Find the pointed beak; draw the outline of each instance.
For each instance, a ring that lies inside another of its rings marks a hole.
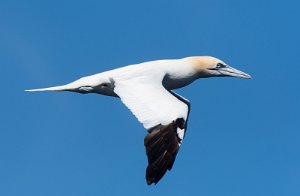
[[[218,70],[222,75],[226,76],[237,77],[250,79],[251,77],[250,75],[246,73],[239,70],[233,68],[229,66],[227,66]]]

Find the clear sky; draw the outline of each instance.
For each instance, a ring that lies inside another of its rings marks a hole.
[[[30,1],[1,0],[0,5],[0,48],[1,82],[0,163],[0,196],[35,196],[154,195],[254,196],[300,196],[300,94],[299,90],[300,52],[299,1],[242,0],[154,0],[150,1],[132,0],[123,1],[105,0],[68,1],[64,0]],[[23,89],[45,87],[67,83],[81,77],[130,64],[159,59],[179,58],[194,55],[211,55],[220,58],[230,65],[251,74],[252,80],[232,78],[215,78],[199,80],[186,88],[176,91],[191,101],[192,107],[187,134],[172,171],[168,173],[157,186],[147,186],[144,176],[147,162],[143,141],[146,132],[141,125],[118,99],[91,94],[85,95],[70,93],[26,93]]]

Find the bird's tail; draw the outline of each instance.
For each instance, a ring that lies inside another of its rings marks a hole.
[[[25,90],[25,91],[29,92],[33,92],[48,91],[65,91],[69,89],[65,87],[67,86],[65,85],[61,85],[63,86],[58,86],[45,88],[33,89]]]
[[[31,92],[49,91],[70,91],[79,92],[79,91],[82,87],[83,89],[84,90],[89,87],[93,86],[95,82],[93,82],[99,78],[95,78],[95,76],[90,76],[88,77],[83,77],[70,83],[63,85],[51,87],[45,88],[34,89],[26,90],[24,91]]]
[[[51,87],[45,88],[34,89],[26,90],[24,91],[30,92],[34,92],[49,91],[69,91],[74,89],[77,87],[73,84],[75,83],[69,83],[69,84],[58,86]]]

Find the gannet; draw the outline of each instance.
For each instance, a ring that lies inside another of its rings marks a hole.
[[[180,59],[164,60],[159,60],[130,65],[112,70],[81,78],[75,81],[65,85],[46,88],[27,90],[31,92],[42,91],[68,91],[80,93],[95,93],[119,98],[131,111],[148,132],[144,139],[144,143],[148,160],[148,165],[146,171],[146,180],[148,185],[154,183],[156,185],[165,174],[167,170],[171,170],[185,135],[190,109],[190,101],[174,92],[174,90],[188,85],[197,79],[202,78],[227,76],[245,78],[250,78],[252,77],[248,74],[231,67],[219,59],[209,56],[195,56]]]

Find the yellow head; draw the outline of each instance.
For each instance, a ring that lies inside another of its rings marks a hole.
[[[237,77],[246,78],[250,78],[252,77],[248,74],[233,68],[228,65],[222,61],[214,57],[208,56],[195,56],[193,57],[189,57],[185,58],[186,61],[190,64],[191,64],[194,69],[199,73],[199,77],[209,77],[226,76]]]

